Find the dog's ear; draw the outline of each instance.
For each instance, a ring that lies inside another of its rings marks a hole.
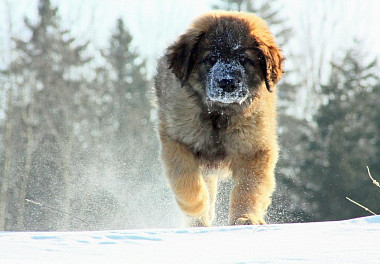
[[[185,34],[181,35],[177,41],[167,49],[166,56],[169,67],[175,75],[181,82],[182,86],[185,84],[188,79],[195,64],[198,55],[199,49],[199,43],[204,34],[198,30],[194,29],[189,29]]]
[[[283,71],[283,56],[280,49],[274,44],[268,45],[262,42],[258,42],[258,47],[257,49],[260,63],[260,67],[264,75],[266,87],[269,92],[273,91],[272,89],[280,79],[282,75]]]

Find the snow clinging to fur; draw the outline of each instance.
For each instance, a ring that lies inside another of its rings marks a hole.
[[[227,104],[232,103],[238,103],[240,104],[244,102],[248,95],[247,89],[245,85],[244,76],[244,67],[238,63],[234,61],[227,63],[218,60],[211,69],[208,75],[206,94],[211,101],[225,103]],[[226,92],[219,86],[219,82],[224,79],[231,80],[235,79],[237,72],[242,74],[242,80],[236,83],[237,87],[234,91],[230,92]]]

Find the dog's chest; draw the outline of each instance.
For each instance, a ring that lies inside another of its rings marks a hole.
[[[211,112],[209,113],[200,115],[200,118],[205,125],[207,126],[210,131],[214,133],[219,135],[226,131],[226,128],[227,130],[229,124],[230,116],[223,113],[217,112]]]
[[[197,117],[197,121],[193,123],[186,138],[185,143],[194,154],[202,163],[211,164],[217,164],[225,160],[230,154],[231,146],[238,135],[238,130],[233,128],[233,120],[231,116],[216,112],[209,113],[202,113]]]

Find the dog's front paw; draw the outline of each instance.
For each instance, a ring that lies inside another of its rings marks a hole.
[[[211,226],[211,225],[207,217],[202,217],[198,218],[194,217],[188,217],[188,226],[193,227],[206,227]]]
[[[249,215],[244,215],[238,218],[231,223],[233,225],[262,225],[266,224],[265,220],[262,218],[256,216],[252,214],[247,214]]]

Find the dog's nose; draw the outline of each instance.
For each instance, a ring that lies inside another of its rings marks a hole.
[[[237,81],[234,79],[221,79],[219,82],[219,86],[224,92],[228,92],[229,93],[234,91],[237,87],[238,81]]]

